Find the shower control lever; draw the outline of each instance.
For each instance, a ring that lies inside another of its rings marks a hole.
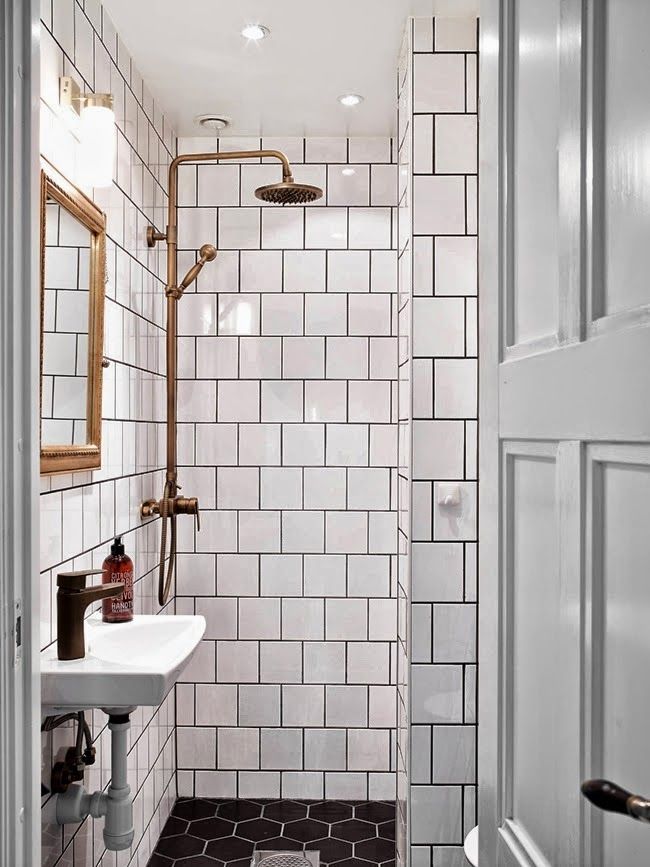
[[[614,783],[603,779],[593,779],[582,782],[581,789],[584,796],[595,806],[605,811],[620,813],[645,822],[650,822],[650,800],[642,796],[633,794]]]
[[[169,516],[183,514],[187,514],[194,515],[197,529],[200,530],[200,511],[198,498],[192,497],[177,497],[173,498],[164,498],[160,501],[153,499],[149,499],[142,502],[140,506],[140,512],[141,518],[148,518],[160,515]]]
[[[191,514],[195,516],[195,522],[197,531],[200,531],[200,511],[198,498],[177,497],[175,502],[176,506],[175,510],[176,514]]]

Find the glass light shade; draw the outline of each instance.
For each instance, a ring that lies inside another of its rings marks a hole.
[[[111,108],[100,105],[85,105],[81,111],[80,136],[80,173],[82,182],[93,187],[110,187],[113,181],[116,147],[115,116],[114,112]]]

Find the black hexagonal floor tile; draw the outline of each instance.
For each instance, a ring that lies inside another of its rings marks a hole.
[[[201,799],[182,799],[177,801],[172,811],[172,815],[176,817],[188,820],[207,818],[215,815],[215,805]]]
[[[226,819],[230,822],[245,822],[249,819],[258,819],[262,814],[262,806],[251,801],[224,801],[216,805],[216,815],[221,819]]]
[[[293,801],[287,800],[274,802],[263,807],[263,817],[284,823],[306,818],[308,811],[307,805]]]
[[[303,842],[307,842],[322,838],[328,834],[328,825],[310,818],[287,823],[284,827],[283,836]]]
[[[176,817],[176,816],[171,815],[167,821],[161,833],[161,838],[186,833],[189,825],[188,821]]]
[[[309,817],[329,824],[353,818],[353,808],[349,805],[333,801],[314,804],[309,806]]]
[[[376,836],[377,832],[375,825],[356,819],[351,819],[331,825],[331,836],[340,839],[356,842],[363,840],[369,839]]]
[[[253,840],[255,842],[276,837],[281,834],[281,825],[276,822],[261,818],[237,823],[236,835],[245,839]]]
[[[221,818],[236,822],[240,822],[255,818],[260,818],[262,811],[262,807],[260,804],[245,800],[231,801],[221,803],[217,807],[217,815]]]
[[[394,860],[395,856],[395,842],[377,837],[372,839],[363,841],[355,844],[354,849],[354,856],[361,859],[371,861],[378,863]]]
[[[394,819],[395,811],[394,806],[380,802],[370,802],[355,807],[355,818],[375,823],[378,823]]]
[[[205,850],[207,854],[216,859],[226,863],[243,859],[250,858],[254,848],[254,843],[236,836],[232,836],[210,841]]]
[[[249,867],[251,855],[255,849],[272,851],[285,850],[299,852],[306,848],[319,850],[322,867],[394,867],[394,806],[387,802],[347,801],[312,801],[285,799],[228,799],[188,798],[177,801],[147,867]]]
[[[160,838],[156,847],[156,852],[174,859],[201,854],[205,846],[205,841],[199,839],[186,834]]]
[[[174,862],[174,867],[218,867],[218,862],[211,858],[204,855],[200,855],[179,859]]]
[[[192,821],[189,826],[188,833],[201,839],[210,840],[231,836],[235,827],[234,823],[220,817]]]
[[[393,820],[391,821],[385,822],[378,825],[378,835],[383,838],[395,841],[395,821]]]
[[[308,847],[319,851],[321,863],[330,864],[343,860],[348,859],[352,856],[353,850],[352,844],[346,841],[335,839],[330,837],[326,837],[315,841]]]
[[[281,850],[294,851],[302,851],[304,847],[304,844],[298,841],[284,837],[275,838],[258,842],[255,846],[255,850],[283,851]]]

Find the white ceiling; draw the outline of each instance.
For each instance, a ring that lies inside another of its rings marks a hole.
[[[233,122],[227,135],[386,135],[395,132],[395,68],[405,20],[409,14],[475,14],[478,0],[272,0],[151,0],[142,3],[131,0],[104,0],[105,6],[152,93],[182,135],[210,134],[196,126],[194,119],[198,114],[215,113],[229,115]],[[247,42],[239,33],[246,23],[265,23],[272,35],[259,43]],[[340,93],[356,92],[365,96],[363,105],[346,109],[336,101]]]

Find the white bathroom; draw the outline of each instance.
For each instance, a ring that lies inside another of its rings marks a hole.
[[[468,0],[242,1],[8,0],[2,4],[0,196],[0,451],[6,495],[1,498],[0,587],[0,867],[490,867],[641,867],[650,859],[650,760],[646,751],[650,465],[649,364],[650,113],[645,93],[650,8],[631,0]]]

